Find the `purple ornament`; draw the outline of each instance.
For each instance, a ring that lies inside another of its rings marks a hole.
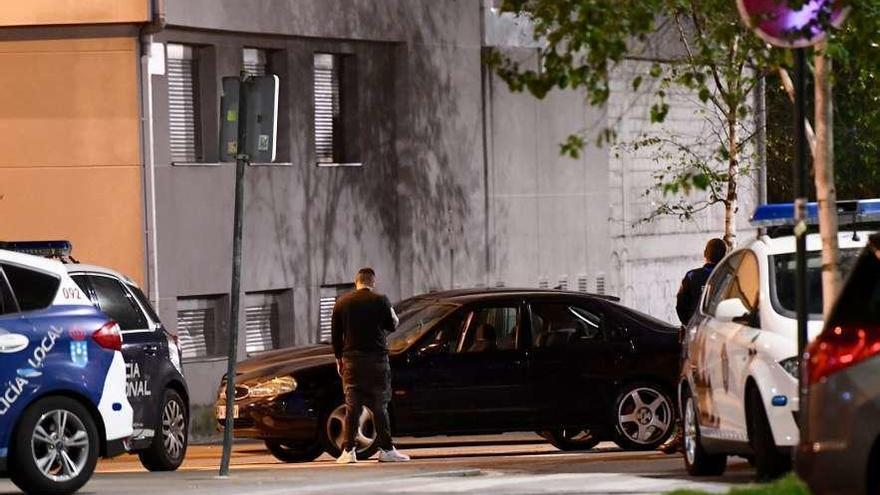
[[[813,45],[825,38],[829,27],[839,27],[850,10],[845,1],[839,0],[808,0],[797,10],[789,6],[790,0],[736,0],[742,18],[747,25],[754,30],[762,39],[775,46],[787,48],[800,48]]]

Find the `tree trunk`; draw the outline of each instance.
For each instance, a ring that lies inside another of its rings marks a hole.
[[[833,118],[832,91],[830,78],[831,68],[831,60],[825,57],[826,42],[822,42],[817,48],[814,58],[814,67],[816,143],[814,154],[814,168],[818,207],[820,236],[822,241],[822,276],[823,314],[827,316],[842,284],[839,266],[838,223],[836,207],[836,193],[833,169]]]
[[[783,87],[791,102],[794,104],[795,98],[794,86],[788,72],[785,68],[781,67],[778,70],[781,81],[782,81]],[[816,137],[813,129],[808,119],[805,119],[806,135],[810,150],[812,155],[815,156],[816,150]]]
[[[723,239],[730,249],[736,246],[736,220],[735,215],[738,209],[737,192],[738,154],[736,109],[732,109],[728,118],[728,150],[729,154],[728,165],[728,175],[726,199],[724,203],[725,207],[724,228],[724,235]]]

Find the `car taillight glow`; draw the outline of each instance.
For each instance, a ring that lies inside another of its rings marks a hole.
[[[100,346],[107,349],[121,351],[122,349],[122,338],[118,324],[114,321],[109,321],[92,335],[92,339]]]
[[[823,332],[808,346],[808,371],[807,378],[809,384],[814,384],[834,373],[880,353],[880,328],[835,326],[829,331]]]

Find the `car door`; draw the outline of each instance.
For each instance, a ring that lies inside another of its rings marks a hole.
[[[724,398],[718,392],[723,386],[723,378],[720,371],[721,367],[724,335],[728,332],[723,328],[730,323],[717,320],[714,316],[717,305],[723,298],[735,274],[735,265],[739,260],[740,254],[734,253],[717,266],[708,280],[704,292],[703,302],[700,308],[700,315],[688,346],[689,360],[694,383],[694,392],[700,415],[699,420],[706,436],[713,436],[720,426],[721,415],[719,400]]]
[[[394,409],[402,430],[414,433],[443,433],[511,430],[521,428],[529,424],[533,412],[527,378],[526,347],[519,337],[523,319],[523,301],[512,300],[471,305],[461,309],[449,321],[450,325],[440,325],[407,353],[405,360],[394,372]]]
[[[158,401],[161,401],[161,385],[153,374],[158,366],[160,348],[154,323],[148,318],[138,302],[122,281],[108,274],[90,273],[71,274],[73,278],[101,310],[118,323],[123,337],[123,356],[126,363],[127,385],[127,395],[134,412],[133,423],[136,437],[145,430],[153,429],[159,409]]]
[[[605,333],[605,319],[600,307],[584,301],[562,300],[534,299],[530,303],[531,350],[529,354],[529,373],[534,400],[538,410],[536,417],[540,428],[558,428],[562,426],[585,426],[606,423],[613,392],[613,378],[620,376],[623,349],[607,340]]]

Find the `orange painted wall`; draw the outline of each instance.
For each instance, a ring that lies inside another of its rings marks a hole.
[[[54,25],[65,24],[131,23],[145,22],[149,21],[149,6],[147,0],[28,0],[5,2],[0,10],[0,26]]]
[[[140,158],[137,66],[138,62],[135,37],[0,42],[0,118],[0,240],[69,238],[74,244],[74,256],[82,261],[112,267],[143,283],[144,255],[143,191]]]

